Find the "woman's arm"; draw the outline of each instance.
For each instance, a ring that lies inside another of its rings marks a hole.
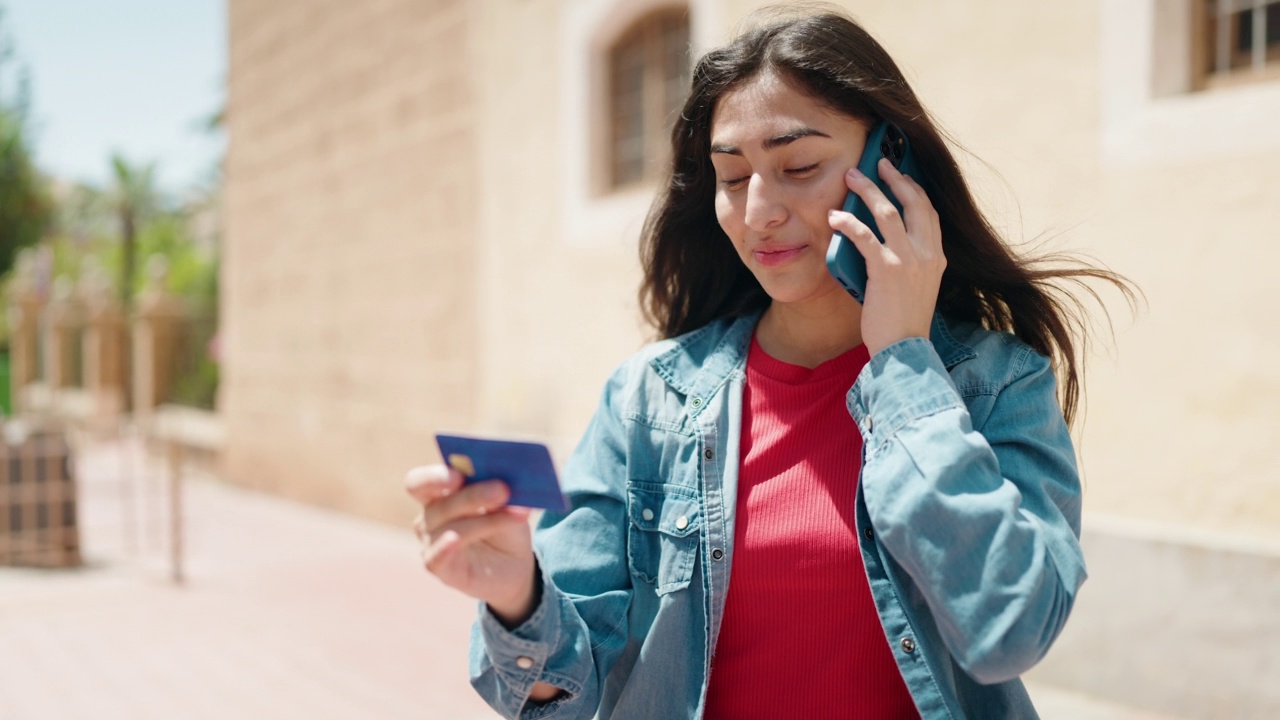
[[[538,718],[553,712],[557,718],[591,718],[598,709],[604,680],[625,645],[632,588],[626,557],[626,472],[625,437],[619,411],[612,403],[621,389],[621,370],[610,382],[583,439],[561,473],[562,486],[572,506],[568,513],[544,513],[534,538],[542,587],[531,617],[510,630],[483,605],[472,635],[471,683],[490,704],[506,717]]]
[[[1086,572],[1079,544],[1080,490],[1073,448],[1056,399],[1054,377],[1048,360],[1023,345],[1009,352],[1005,378],[994,378],[983,391],[994,396],[981,427],[975,428],[968,409],[930,342],[916,337],[896,344],[875,356],[849,394],[849,407],[863,433],[867,451],[862,490],[876,537],[924,595],[946,645],[960,666],[979,682],[995,683],[1016,677],[1042,658],[1064,625]]]

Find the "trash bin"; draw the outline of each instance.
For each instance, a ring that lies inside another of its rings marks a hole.
[[[15,437],[7,428],[5,440],[0,441],[0,565],[39,567],[73,567],[81,564],[76,491],[71,450],[65,437],[61,432],[41,431]]]

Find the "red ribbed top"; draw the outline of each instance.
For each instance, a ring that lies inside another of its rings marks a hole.
[[[898,670],[872,600],[860,554],[854,507],[862,438],[845,405],[845,396],[869,358],[863,345],[810,370],[769,357],[753,338],[748,358],[744,396],[740,471],[730,585],[723,622],[713,657],[705,717],[709,720],[741,720],[753,718],[919,718]]]

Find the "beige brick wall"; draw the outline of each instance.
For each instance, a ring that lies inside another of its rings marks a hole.
[[[232,431],[231,470],[237,480],[400,521],[396,484],[405,466],[434,458],[430,435],[438,427],[547,436],[562,456],[581,433],[607,372],[643,341],[636,317],[636,228],[623,223],[598,226],[598,241],[583,243],[565,230],[582,219],[566,216],[567,168],[589,137],[566,137],[566,56],[566,18],[581,3],[504,1],[281,4],[231,2],[231,125],[225,301],[230,362],[223,400]],[[1272,450],[1280,440],[1280,380],[1271,368],[1276,342],[1267,291],[1273,264],[1280,143],[1211,157],[1181,157],[1171,145],[1164,160],[1124,165],[1105,155],[1105,83],[1115,70],[1099,51],[1106,33],[1142,33],[1109,25],[1111,0],[1081,3],[882,1],[846,3],[883,40],[942,124],[977,157],[961,156],[996,224],[1016,241],[1052,237],[1051,246],[1086,251],[1138,281],[1150,305],[1133,321],[1116,295],[1107,295],[1117,321],[1117,345],[1099,347],[1090,364],[1087,424],[1081,436],[1089,510],[1218,532],[1274,537],[1280,534],[1280,491]],[[722,0],[713,12],[730,28],[758,3]]]
[[[560,106],[559,63],[564,62],[559,9],[547,5],[498,1],[484,2],[482,51],[474,72],[480,105],[481,162],[480,235],[485,270],[480,297],[483,321],[482,424],[490,431],[534,434],[549,438],[560,456],[568,451],[580,435],[610,371],[643,343],[635,298],[640,278],[635,229],[601,226],[593,240],[582,245],[567,239],[560,194],[565,192],[570,149],[563,143],[559,125],[568,110]]]
[[[234,481],[369,515],[404,521],[408,511],[398,484],[405,468],[429,452],[436,426],[469,426],[474,418],[475,359],[479,333],[475,303],[477,170],[476,95],[468,77],[471,18],[463,0],[265,3],[234,0],[230,3],[229,157],[227,163],[226,245],[222,291],[227,361],[221,401],[230,433],[226,471]]]

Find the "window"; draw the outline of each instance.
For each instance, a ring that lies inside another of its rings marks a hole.
[[[609,103],[609,189],[619,189],[635,184],[654,180],[659,176],[668,154],[669,132],[688,92],[690,77],[689,28],[688,13],[683,9],[665,9],[643,17],[622,34],[608,53]]]
[[[1280,0],[1199,0],[1197,11],[1195,74],[1196,88],[1202,88],[1258,79],[1280,78]]]
[[[1250,66],[1211,77],[1213,48],[1208,41],[1210,33],[1206,23],[1217,4],[1204,0],[1099,0],[1100,161],[1104,167],[1124,168],[1185,167],[1190,163],[1217,162],[1232,156],[1253,156],[1268,152],[1280,152],[1280,133],[1276,132],[1276,118],[1280,116],[1280,71],[1273,62],[1257,72]],[[1135,39],[1144,39],[1152,45],[1135,44]],[[1244,8],[1244,0],[1237,0],[1238,8]],[[1271,0],[1262,6],[1277,4]]]

